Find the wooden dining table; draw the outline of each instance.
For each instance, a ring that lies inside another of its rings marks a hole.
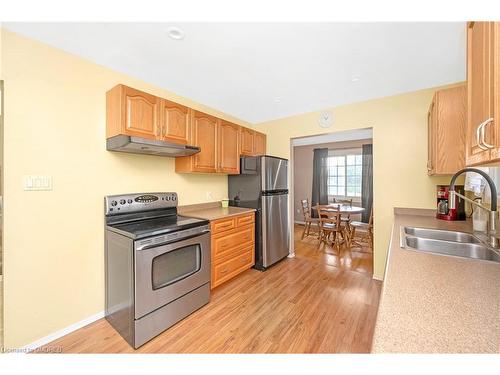
[[[347,204],[336,203],[332,203],[327,205],[321,205],[323,206],[327,206],[326,211],[336,212],[338,211],[342,215],[351,215],[360,214],[364,212],[366,208],[351,205]],[[346,235],[347,235],[349,240],[348,242],[349,244],[351,239],[350,237],[352,234],[350,224],[349,226],[350,221],[344,222],[346,231]],[[316,211],[318,210],[317,206],[312,206],[312,209]]]
[[[336,212],[338,207],[340,206],[339,212],[342,214],[351,214],[351,215],[364,213],[365,209],[366,208],[361,207],[343,204],[337,203],[333,203],[331,204],[325,205],[332,208],[328,208],[326,209],[327,211],[331,210],[332,212]],[[314,206],[311,208],[317,211],[317,206]]]

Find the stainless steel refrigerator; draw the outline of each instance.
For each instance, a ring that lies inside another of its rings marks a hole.
[[[240,162],[240,175],[230,175],[228,179],[230,205],[256,209],[255,232],[255,268],[264,270],[285,257],[289,254],[289,230],[288,203],[288,186],[287,182],[288,168],[288,160],[270,156],[260,156],[256,157],[241,157]]]

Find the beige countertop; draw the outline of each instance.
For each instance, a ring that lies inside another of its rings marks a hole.
[[[212,202],[210,203],[198,204],[186,206],[182,206],[178,207],[179,214],[196,218],[205,219],[211,221],[228,217],[240,215],[247,213],[254,212],[256,209],[237,207],[232,207],[222,208],[220,202]]]
[[[429,214],[434,214],[433,210],[396,209],[386,270],[371,352],[378,353],[390,352],[411,353],[500,353],[500,263],[425,253],[400,248],[400,227],[405,225],[471,232],[471,222],[449,222],[438,220]]]

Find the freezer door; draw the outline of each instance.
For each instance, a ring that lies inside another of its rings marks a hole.
[[[289,254],[289,225],[287,205],[288,201],[288,194],[281,194],[277,195],[266,195],[262,196],[262,214],[263,266],[268,267],[285,257]]]
[[[262,186],[262,191],[284,190],[288,189],[287,182],[287,173],[288,161],[285,159],[277,158],[273,157],[263,156],[261,160]]]

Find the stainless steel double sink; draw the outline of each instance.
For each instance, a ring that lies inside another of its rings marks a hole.
[[[422,252],[477,259],[496,262],[500,262],[500,254],[498,249],[494,249],[490,247],[477,236],[473,234],[461,232],[435,229],[412,227],[402,227],[400,237],[402,248],[414,250]]]

